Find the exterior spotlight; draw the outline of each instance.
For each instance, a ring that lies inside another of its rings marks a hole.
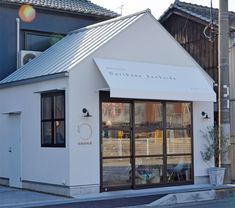
[[[85,108],[83,108],[82,111],[84,115],[84,117],[92,117],[92,115],[90,115],[89,111]]]
[[[204,119],[209,119],[210,118],[207,113],[206,114],[203,110],[201,113],[201,114]]]

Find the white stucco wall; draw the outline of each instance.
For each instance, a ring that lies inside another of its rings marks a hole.
[[[74,70],[70,72],[69,92],[70,96],[69,109],[69,121],[70,143],[70,181],[71,185],[99,185],[100,177],[99,171],[100,169],[99,144],[99,93],[97,89],[103,88],[106,86],[104,80],[99,72],[95,66],[92,59],[88,59],[81,64]],[[83,137],[78,131],[78,127],[82,124],[87,124],[91,126],[92,130],[92,134],[89,140],[93,143],[90,145],[79,145],[78,143],[83,141]],[[85,118],[82,112],[82,108],[86,108],[92,116]]]
[[[212,163],[206,163],[206,162],[202,160],[201,153],[200,153],[204,148],[204,144],[206,143],[205,139],[202,134],[202,133],[207,131],[207,127],[209,127],[213,126],[214,122],[214,116],[213,103],[211,102],[193,102],[193,127],[194,127],[193,131],[193,135],[194,143],[193,142],[194,148],[194,175],[195,177],[206,176],[208,175],[207,168],[211,167],[213,165],[213,161]],[[204,112],[208,114],[209,118],[210,119],[206,119],[201,116],[201,112]]]
[[[204,74],[206,79],[213,85],[213,80],[209,76],[200,66],[176,40],[166,31],[164,27],[149,15],[146,15],[116,36],[109,42],[98,49],[92,56],[97,58],[116,59],[124,60],[129,61],[146,62],[151,63],[171,65],[182,66],[197,66],[200,72]]]
[[[34,93],[36,92],[54,89],[67,89],[67,81],[65,77],[64,79],[57,79],[14,87],[0,89],[0,136],[0,177],[9,178],[10,173],[9,173],[11,164],[9,162],[9,154],[8,150],[10,145],[11,138],[9,138],[9,131],[11,131],[9,124],[9,115],[5,113],[20,111],[21,113],[21,144],[22,148],[21,152],[22,174],[21,176],[22,180],[32,181],[62,185],[63,182],[68,183],[69,173],[69,167],[68,160],[69,162],[68,145],[69,147],[68,139],[66,141],[66,148],[41,148],[41,121],[40,108],[41,104],[40,93]],[[68,138],[68,131],[66,137]],[[66,96],[66,97],[68,101],[68,96]]]
[[[116,59],[143,62],[167,64],[181,66],[198,66],[195,62],[172,38],[164,29],[159,30],[156,26],[156,22],[150,17],[146,16],[136,23],[132,25],[120,34],[101,47],[90,56],[84,60],[70,71],[69,86],[69,92],[70,96],[69,109],[70,155],[70,184],[74,186],[92,185],[99,186],[100,180],[100,174],[99,119],[99,93],[96,89],[109,88],[94,62],[93,57],[109,59]],[[194,102],[194,116],[194,154],[195,176],[206,176],[206,166],[202,161],[200,151],[203,145],[203,140],[200,131],[204,129],[206,125],[213,125],[213,103],[199,102]],[[92,127],[91,145],[77,145],[81,139],[77,130],[78,126],[85,123]],[[89,118],[84,118],[81,111],[85,106],[93,116]],[[207,112],[211,119],[203,120],[201,116],[201,111]],[[213,80],[208,79],[211,85]],[[145,29],[143,31],[143,25],[145,25]]]

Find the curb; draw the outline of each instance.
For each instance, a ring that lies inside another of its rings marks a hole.
[[[216,188],[211,190],[206,191],[202,191],[190,192],[182,193],[168,194],[168,195],[157,200],[149,204],[143,205],[143,207],[153,207],[166,206],[179,204],[197,202],[206,201],[217,200],[221,200],[226,198],[235,197],[235,188],[219,189]]]

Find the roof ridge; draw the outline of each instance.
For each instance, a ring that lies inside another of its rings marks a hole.
[[[9,5],[17,5],[28,4],[33,6],[36,8],[53,10],[54,11],[63,11],[69,13],[73,13],[83,15],[93,16],[109,18],[112,17],[116,17],[121,15],[117,13],[95,3],[89,0],[38,0],[0,0],[0,4]]]
[[[118,17],[120,14],[109,9],[105,7],[99,5],[95,3],[90,0],[84,0],[87,2],[91,4],[101,8],[110,12],[111,13],[116,13]]]
[[[104,21],[94,24],[81,28],[78,29],[70,32],[69,31],[68,35],[75,33],[77,33],[87,30],[101,26],[115,22],[128,18],[135,16],[138,16],[145,13],[151,13],[151,10],[150,9],[146,9],[146,10],[141,11],[131,14],[123,16],[121,16],[114,18]]]
[[[175,5],[179,5],[180,7],[180,4],[185,4],[197,7],[200,7],[210,9],[210,7],[209,6],[201,5],[193,3],[186,2],[182,1],[178,1]],[[219,8],[214,8],[213,6],[213,9],[217,9]]]

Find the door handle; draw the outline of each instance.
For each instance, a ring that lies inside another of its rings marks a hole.
[[[8,151],[11,153],[12,152],[12,148],[10,146]]]

